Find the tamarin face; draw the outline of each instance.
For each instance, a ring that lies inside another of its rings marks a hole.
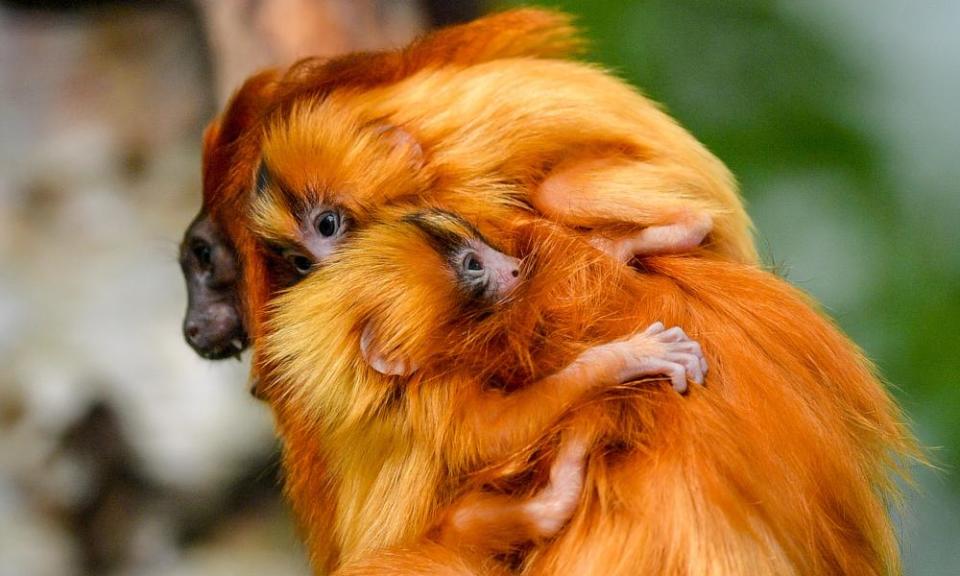
[[[282,184],[272,175],[269,167],[265,161],[260,164],[257,174],[254,195],[262,210],[267,206],[283,210],[285,214],[273,214],[278,229],[283,232],[268,235],[273,252],[280,256],[300,276],[308,274],[314,265],[327,259],[346,236],[348,231],[355,225],[355,217],[347,202],[340,199],[333,193],[314,194],[308,191],[297,193],[284,189]]]
[[[255,232],[299,276],[305,275],[317,265],[326,261],[344,240],[369,222],[374,211],[384,204],[402,197],[415,198],[425,187],[418,170],[422,153],[418,143],[401,128],[381,121],[363,119],[333,97],[324,101],[304,104],[268,127],[264,138],[261,158],[256,174],[250,210]]]
[[[190,346],[201,356],[208,359],[219,359],[236,356],[246,348],[250,339],[250,317],[245,301],[247,297],[245,274],[250,270],[252,238],[240,207],[248,204],[250,180],[259,150],[258,139],[260,118],[271,102],[279,72],[267,70],[249,78],[231,99],[223,113],[206,128],[203,144],[203,206],[186,231],[180,247],[179,260],[187,286],[188,305],[183,324],[184,336]]]
[[[363,330],[360,342],[361,350],[369,365],[380,373],[390,375],[409,375],[417,371],[428,354],[424,348],[445,347],[452,343],[439,341],[409,348],[402,345],[407,330],[412,324],[421,331],[441,338],[465,336],[456,328],[465,328],[470,322],[484,317],[495,307],[503,304],[513,293],[520,281],[520,261],[495,249],[474,227],[458,216],[447,212],[434,210],[404,215],[395,225],[389,225],[394,245],[382,251],[379,268],[383,273],[382,282],[391,284],[396,290],[391,296],[392,300],[379,303]],[[395,327],[403,327],[401,332],[396,332]]]
[[[411,225],[418,229],[429,248],[442,258],[445,269],[464,302],[485,306],[492,305],[507,298],[518,284],[520,273],[520,262],[517,258],[503,254],[492,247],[474,227],[456,215],[441,210],[411,214],[403,218],[403,222]]]
[[[183,325],[184,337],[197,354],[207,359],[222,359],[239,354],[248,343],[238,296],[238,284],[242,277],[236,251],[222,230],[208,214],[200,213],[187,229],[179,251],[179,261],[187,286],[188,303]]]

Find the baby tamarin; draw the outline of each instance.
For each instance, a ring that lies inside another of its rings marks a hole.
[[[584,487],[573,516],[556,540],[533,547],[521,561],[524,574],[896,574],[898,553],[886,504],[896,490],[890,475],[897,458],[914,449],[896,408],[857,349],[786,283],[753,267],[709,259],[674,257],[645,258],[637,272],[614,263],[562,228],[537,220],[492,234],[507,253],[523,258],[522,283],[495,307],[472,308],[461,289],[442,248],[452,236],[474,237],[464,223],[425,230],[422,217],[398,217],[362,229],[317,271],[276,299],[263,341],[271,400],[294,455],[314,449],[323,455],[334,507],[325,509],[291,486],[300,513],[318,522],[334,510],[332,541],[346,566],[364,566],[362,573],[415,573],[397,567],[423,566],[416,546],[467,483],[493,481],[503,472],[529,470],[531,459],[558,446],[557,435],[585,427],[590,443]],[[501,420],[489,401],[528,393],[525,384],[564,370],[584,349],[633,334],[647,317],[687,326],[700,338],[711,364],[710,384],[685,399],[660,385],[602,388],[552,426],[534,410],[523,417]],[[398,360],[417,369],[403,378],[381,375],[368,364],[382,354],[388,367]],[[310,477],[310,462],[284,456],[290,478]],[[505,453],[517,439],[538,437],[516,456]],[[502,456],[513,462],[484,477],[483,467]]]
[[[498,251],[468,222],[443,211],[417,211],[357,233],[359,249],[352,249],[349,242],[331,255],[319,281],[309,277],[296,292],[298,299],[321,299],[331,317],[310,315],[325,329],[326,356],[339,359],[336,369],[312,383],[309,391],[275,385],[273,369],[288,364],[277,337],[266,343],[265,395],[277,408],[283,423],[289,413],[323,413],[312,441],[330,466],[338,511],[347,511],[336,519],[341,537],[364,525],[350,511],[358,496],[351,487],[393,478],[374,457],[343,452],[337,440],[348,434],[361,446],[374,447],[385,430],[398,430],[410,415],[403,414],[404,399],[423,386],[448,389],[445,405],[433,407],[456,421],[447,440],[472,453],[467,463],[445,461],[445,447],[430,465],[451,475],[443,480],[447,494],[458,489],[457,475],[491,464],[530,445],[575,401],[595,391],[645,377],[668,375],[677,389],[685,390],[687,377],[701,383],[706,367],[700,348],[679,329],[666,329],[658,323],[624,339],[587,346],[565,364],[535,378],[520,365],[510,381],[499,380],[510,392],[478,386],[476,380],[446,382],[443,368],[434,364],[427,351],[471,346],[478,335],[523,312],[523,303],[510,301],[522,278],[519,260]],[[552,535],[569,515],[579,493],[577,481],[558,486],[556,482],[529,502],[491,496],[453,509],[437,532],[441,541],[487,561],[484,552]],[[376,278],[380,288],[378,296],[338,302],[339,291],[328,290],[331,279],[349,286],[363,277]],[[576,469],[591,439],[574,428],[559,449],[563,456],[553,467]],[[403,442],[392,439],[386,444],[401,452],[389,459],[405,463],[404,444],[417,453],[434,449],[435,439],[424,444],[417,434]],[[342,404],[370,394],[389,394],[388,405],[363,409],[363,414],[348,415],[355,408]],[[280,312],[269,322],[278,335],[284,333],[291,320]],[[341,405],[312,406],[311,394],[323,390],[320,395]],[[462,359],[474,365],[488,360],[480,348]],[[291,478],[301,474],[297,459],[285,461]],[[397,510],[423,500],[408,500],[398,494]],[[418,316],[429,323],[428,329],[411,319]],[[355,552],[356,542],[343,542],[344,548]],[[419,375],[422,369],[431,377],[424,383]],[[582,474],[566,472],[568,478],[577,479]],[[411,521],[422,518],[410,509]],[[458,406],[472,407],[460,414]],[[498,311],[506,305],[513,313]],[[429,439],[436,431],[424,432]]]
[[[523,280],[520,261],[495,249],[476,228],[452,213],[434,210],[405,213],[396,223],[381,224],[363,238],[366,243],[382,242],[376,272],[398,297],[378,303],[360,333],[359,348],[368,365],[381,374],[409,377],[422,368],[433,374],[444,374],[423,355],[426,350],[477,346],[477,337],[490,329],[500,329],[511,308],[523,309],[523,299],[511,301],[514,292]],[[606,387],[646,377],[669,376],[675,389],[685,392],[687,377],[700,384],[707,367],[698,343],[689,340],[680,328],[666,329],[658,322],[640,333],[622,340],[595,345],[582,351],[568,364],[535,382],[512,382],[513,393],[503,396],[503,391],[477,396],[482,402],[469,417],[481,461],[524,449],[581,396]],[[575,428],[567,430],[551,472],[551,485],[530,502],[495,496],[475,496],[446,514],[446,520],[437,530],[440,541],[488,560],[483,552],[508,550],[511,545],[553,535],[569,517],[579,496],[584,457],[592,441],[587,431]],[[430,299],[433,310],[425,316],[430,325],[430,342],[417,341],[408,326],[422,299]],[[463,351],[476,363],[482,350]],[[403,380],[391,384],[403,388]]]
[[[206,128],[203,146],[203,206],[186,231],[180,249],[180,263],[187,284],[188,304],[183,326],[184,337],[197,353],[210,360],[236,356],[256,339],[262,309],[270,293],[295,281],[296,271],[273,261],[252,236],[247,218],[251,177],[260,159],[261,116],[276,104],[279,91],[288,96],[307,86],[297,79],[307,75],[310,88],[318,88],[320,74],[313,68],[322,62],[327,86],[370,87],[396,81],[430,67],[442,65],[467,65],[507,57],[562,57],[576,51],[580,42],[567,15],[553,11],[518,9],[430,33],[399,51],[353,54],[329,61],[306,60],[288,74],[269,69],[248,79],[231,98],[221,115]]]

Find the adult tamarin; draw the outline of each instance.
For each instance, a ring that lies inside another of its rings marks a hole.
[[[279,90],[288,97],[305,86],[298,78],[307,75],[313,88],[321,77],[313,69],[321,60],[304,61],[287,75],[278,70],[267,70],[248,79],[231,98],[222,114],[205,129],[203,150],[203,203],[200,211],[186,231],[180,249],[180,260],[189,294],[183,329],[187,342],[204,358],[217,359],[236,356],[257,338],[258,317],[271,292],[291,282],[290,270],[271,261],[270,254],[263,253],[250,232],[246,216],[252,177],[259,159],[262,115],[277,103]],[[421,38],[402,50],[351,55],[324,62],[325,78],[339,86],[373,86],[395,81],[428,68],[444,65],[469,65],[504,57],[562,57],[578,50],[579,41],[566,15],[549,11],[520,9],[436,31]]]
[[[394,132],[396,134],[402,134],[403,130],[403,128],[401,128],[400,131]],[[253,169],[251,166],[250,171],[252,174]],[[362,75],[357,75],[358,77],[362,77]],[[400,140],[404,140],[405,139],[401,137]],[[317,519],[320,521],[322,521],[322,517],[321,519]],[[362,67],[359,69],[362,70]]]
[[[707,252],[742,262],[756,262],[749,221],[727,168],[672,119],[628,85],[593,66],[557,59],[506,58],[476,63],[448,60],[445,51],[436,51],[434,65],[407,75],[407,67],[387,58],[348,57],[330,62],[304,61],[293,67],[268,119],[262,174],[275,175],[289,195],[269,190],[272,204],[284,203],[287,214],[297,212],[311,222],[276,220],[281,229],[261,231],[282,241],[297,236],[307,251],[299,261],[322,260],[352,223],[361,225],[371,207],[407,196],[441,195],[450,190],[475,194],[479,212],[508,185],[523,192],[516,197],[495,199],[528,206],[557,221],[592,232],[592,242],[623,261],[637,255],[683,252],[705,243]],[[369,155],[357,147],[378,137],[399,149],[394,174],[368,174]]]
[[[259,132],[253,128],[259,125],[261,115],[270,106],[279,72],[265,71],[248,79],[231,99],[222,115],[207,126],[203,142],[203,202],[199,212],[187,229],[180,246],[179,262],[187,284],[188,304],[183,325],[184,337],[197,353],[208,359],[219,359],[237,355],[245,349],[256,329],[248,304],[265,300],[270,283],[264,268],[264,258],[258,256],[258,243],[247,225],[244,216],[247,210],[251,171],[259,156]]]
[[[247,151],[258,148],[263,127],[259,120],[263,107],[275,108],[271,118],[282,119],[301,104],[354,94],[367,104],[381,99],[370,91],[397,90],[394,105],[418,96],[411,88],[421,82],[427,91],[447,82],[432,74],[455,74],[457,90],[471,90],[468,85],[491,80],[487,89],[468,94],[487,116],[495,111],[482,100],[502,101],[508,113],[499,119],[512,126],[507,134],[485,133],[498,140],[489,146],[475,139],[468,149],[458,145],[438,150],[459,135],[436,133],[465,126],[460,117],[444,128],[454,110],[439,111],[431,125],[396,125],[438,95],[456,96],[442,90],[391,119],[383,109],[372,113],[380,117],[370,128],[400,145],[426,152],[429,160],[417,181],[424,184],[441,175],[448,185],[458,178],[473,186],[491,190],[483,178],[524,178],[536,184],[528,198],[539,210],[575,225],[596,228],[596,242],[625,260],[635,253],[682,250],[695,244],[709,230],[706,241],[714,252],[749,261],[756,259],[747,220],[731,177],[722,164],[669,118],[622,83],[586,66],[552,60],[574,52],[581,43],[565,14],[530,9],[509,12],[435,32],[398,51],[354,54],[331,60],[307,59],[271,82],[251,81],[237,94],[220,121],[209,130],[205,148],[204,207],[197,221],[220,232],[221,239],[196,227],[189,229],[182,253],[190,293],[198,303],[190,305],[184,327],[188,340],[208,358],[232,355],[252,341],[268,290],[258,292],[252,287],[278,283],[274,276],[289,278],[290,267],[277,274],[262,275],[267,258],[246,242],[246,220],[234,210],[237,201],[242,203],[256,168]],[[206,244],[239,262],[242,274],[233,292],[241,292],[239,312],[229,315],[239,329],[227,330],[215,319],[230,291],[219,286],[211,299],[193,279],[209,267]],[[557,92],[545,100],[541,112],[527,119],[528,107],[559,79],[555,77],[527,86],[532,90],[525,104],[490,91],[498,83],[504,92],[519,79],[533,81],[540,63],[548,70],[555,64],[574,67],[565,90],[570,114],[552,105],[566,96]],[[488,172],[497,163],[501,136],[508,136],[516,147],[502,152],[512,163],[502,171]],[[505,64],[503,78],[489,75],[477,64]],[[464,173],[464,159],[476,157],[476,162]],[[325,120],[314,115],[308,129]],[[545,148],[537,138],[556,141]],[[565,116],[555,126],[551,114]],[[231,240],[245,246],[232,251]],[[477,112],[467,107],[459,110],[467,115]],[[471,122],[480,123],[485,116],[474,116]],[[317,168],[308,164],[293,170]]]
[[[303,275],[331,255],[342,240],[369,222],[380,206],[415,198],[456,207],[467,219],[510,217],[520,208],[534,206],[544,215],[577,229],[588,228],[591,242],[622,261],[643,254],[692,250],[709,234],[707,253],[736,261],[753,262],[755,257],[747,218],[726,169],[691,136],[649,102],[617,80],[587,65],[555,60],[503,59],[487,63],[431,68],[387,85],[363,89],[350,85],[294,98],[281,97],[278,109],[269,115],[251,204],[252,218],[258,234]]]
[[[483,482],[491,434],[536,434],[525,428],[544,426],[539,419],[490,420],[494,429],[477,435],[476,423],[486,418],[484,395],[522,393],[523,385],[567,366],[585,348],[631,335],[651,317],[684,326],[700,339],[711,367],[708,385],[683,398],[667,387],[631,386],[598,393],[493,474],[525,469],[536,455],[550,454],[561,431],[586,425],[597,442],[589,453],[583,497],[572,520],[555,541],[533,548],[523,559],[521,574],[889,574],[898,571],[898,552],[886,506],[896,490],[890,474],[914,447],[895,407],[860,352],[795,289],[757,268],[703,257],[644,257],[639,272],[615,263],[566,230],[539,220],[483,233],[503,240],[504,251],[524,260],[520,285],[503,305],[468,315],[462,292],[451,288],[450,259],[416,217],[400,217],[360,230],[319,269],[276,299],[263,341],[271,399],[283,431],[293,431],[323,456],[335,511],[331,540],[348,566],[402,566],[402,547],[417,543],[472,476]],[[377,330],[367,340],[418,366],[413,375],[394,381],[369,368],[363,335],[372,321]],[[307,519],[319,520],[331,514],[292,485],[292,496]],[[295,458],[284,463],[292,480],[313,475],[309,462]],[[443,242],[472,239],[469,225],[447,226]],[[375,551],[392,547],[383,559]]]

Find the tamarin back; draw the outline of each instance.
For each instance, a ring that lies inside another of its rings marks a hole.
[[[442,204],[445,195],[474,196],[476,207],[471,211],[458,204],[465,216],[483,212],[490,203],[504,201],[534,209],[553,220],[614,240],[649,230],[683,224],[702,229],[695,242],[668,251],[685,251],[703,242],[709,254],[746,263],[757,262],[749,221],[731,174],[721,162],[670,117],[623,82],[593,66],[575,62],[526,58],[510,58],[464,66],[434,66],[392,83],[363,90],[332,90],[322,97],[285,101],[271,117],[264,145],[264,157],[274,175],[288,183],[292,195],[308,202],[323,202],[349,188],[352,201],[376,205],[411,196],[432,197]],[[341,165],[339,183],[330,174],[331,158],[359,159],[372,130],[387,134],[410,156],[387,184],[365,189]],[[505,188],[512,190],[513,197],[504,197]]]
[[[521,8],[495,14],[466,23],[437,30],[415,40],[405,47],[390,51],[353,53],[333,58],[306,58],[294,64],[285,76],[278,97],[278,107],[284,107],[298,101],[321,99],[335,90],[363,90],[396,82],[427,69],[450,66],[461,67],[505,58],[526,57],[549,59],[570,57],[580,52],[585,43],[572,22],[572,17],[562,12],[540,8]]]

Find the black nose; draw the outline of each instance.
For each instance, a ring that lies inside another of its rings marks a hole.
[[[189,345],[201,354],[209,347],[209,338],[204,337],[200,324],[197,320],[188,320],[183,327],[183,334]]]
[[[248,339],[240,311],[234,303],[227,301],[197,298],[188,306],[182,327],[183,336],[192,349],[205,359],[219,359],[235,357],[247,347]]]

